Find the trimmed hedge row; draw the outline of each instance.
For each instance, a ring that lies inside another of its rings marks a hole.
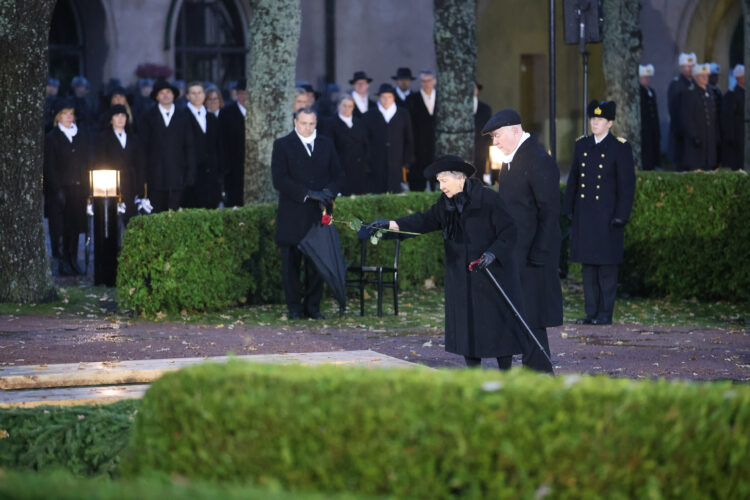
[[[347,492],[368,495],[393,494],[400,498],[747,498],[750,494],[750,388],[727,383],[701,384],[614,379],[573,375],[554,378],[515,370],[508,374],[481,371],[375,370],[334,367],[266,366],[233,361],[228,364],[205,364],[165,375],[150,388],[137,415],[132,444],[121,465],[123,476],[153,470],[205,480],[251,481],[255,484],[279,484],[290,491]]]
[[[258,303],[282,302],[280,251],[274,242],[275,204],[266,204],[227,210],[189,210],[132,218],[125,234],[118,271],[118,304],[151,316],[159,311],[220,310],[243,302]],[[731,172],[678,174],[640,171],[631,222],[626,228],[625,260],[621,268],[621,283],[624,291],[633,294],[710,300],[723,299],[737,301],[750,301],[750,261],[745,243],[750,240],[750,179],[743,173]],[[359,260],[359,242],[344,222],[355,216],[360,219],[391,218],[426,209],[436,200],[437,193],[409,193],[401,195],[358,196],[338,199],[335,216],[346,261],[353,264]],[[432,277],[439,286],[443,283],[443,248],[440,233],[435,233],[410,240],[403,245],[400,263],[400,282],[405,289],[421,285]],[[394,242],[383,241],[376,247],[368,246],[375,262],[391,259]]]
[[[5,437],[0,440],[0,467],[5,468],[38,470],[63,469],[77,475],[110,475],[115,473],[119,464],[119,455],[129,442],[133,420],[141,400],[127,400],[104,406],[50,407],[25,409],[18,408],[0,409],[0,432]]]
[[[155,477],[137,478],[126,481],[114,481],[107,479],[78,478],[65,473],[22,473],[10,471],[0,475],[0,498],[10,498],[16,500],[152,500],[179,499],[204,500],[324,500],[332,498],[342,500],[359,498],[352,495],[325,495],[315,494],[301,495],[280,491],[249,486],[203,483],[194,483],[183,478]]]

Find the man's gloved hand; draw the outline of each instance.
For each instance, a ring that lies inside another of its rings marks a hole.
[[[87,202],[86,213],[89,216],[94,216],[93,204],[90,201],[88,204]]]
[[[492,185],[491,178],[491,174],[483,174],[482,178],[484,183],[487,185]]]
[[[139,213],[144,213],[149,214],[152,212],[153,208],[148,198],[144,198],[142,199],[137,196],[135,198],[135,204],[136,208]]]
[[[124,214],[126,211],[126,205],[124,202],[120,202],[117,206],[117,212],[120,214]]]
[[[625,226],[626,222],[623,220],[619,218],[613,218],[611,221],[611,225],[616,228],[620,228]]]
[[[475,265],[480,271],[485,269],[497,259],[494,254],[486,250],[480,257],[479,262]]]
[[[308,198],[319,202],[325,204],[329,204],[333,197],[331,193],[326,188],[322,191],[309,190],[307,193]]]

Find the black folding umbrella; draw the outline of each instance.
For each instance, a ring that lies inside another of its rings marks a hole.
[[[316,223],[307,233],[298,245],[299,250],[312,261],[325,281],[329,286],[335,298],[339,303],[341,313],[346,307],[346,264],[342,254],[338,233],[334,225],[324,225]]]

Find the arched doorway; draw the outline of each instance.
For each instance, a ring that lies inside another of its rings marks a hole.
[[[77,75],[82,75],[86,73],[85,62],[85,42],[78,11],[72,0],[58,0],[54,8],[49,35],[49,67],[48,72],[49,76],[60,80],[61,84],[59,91],[62,96],[69,92],[71,79]]]
[[[209,81],[215,83],[222,89],[227,82],[243,77],[246,73],[246,60],[247,48],[244,23],[234,0],[184,0],[180,9],[175,34],[175,68],[176,78],[188,81],[192,80]]]

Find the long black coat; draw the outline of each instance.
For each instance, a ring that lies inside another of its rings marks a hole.
[[[668,105],[668,109],[670,117],[669,140],[669,149],[670,157],[675,164],[676,170],[684,170],[682,162],[683,148],[684,140],[682,104],[682,93],[688,89],[692,84],[692,80],[688,79],[681,75],[677,75],[670,84],[667,92]]]
[[[368,99],[368,107],[367,112],[374,110],[378,111],[377,110],[377,102],[371,99]],[[365,113],[362,113],[357,106],[355,101],[355,103],[353,112],[353,116],[357,118],[361,118],[363,117]]]
[[[332,140],[318,133],[314,143],[311,157],[294,130],[288,135],[274,141],[271,164],[273,185],[279,192],[279,199],[276,224],[276,242],[280,245],[297,245],[314,223],[320,223],[322,212],[318,202],[306,197],[309,190],[319,191],[327,187],[334,194],[338,192],[344,180],[344,176]]]
[[[435,154],[435,134],[437,110],[439,105],[436,100],[434,111],[430,116],[420,91],[410,93],[406,101],[412,123],[414,142],[414,160],[409,173],[409,185],[414,190],[424,190],[426,184],[423,172],[426,166],[433,162]]]
[[[336,116],[322,121],[319,132],[332,139],[341,165],[345,174],[345,180],[341,192],[345,195],[370,193],[370,187],[368,183],[368,176],[370,172],[370,167],[368,133],[363,121],[353,116],[353,125],[351,130],[340,117]]]
[[[134,198],[137,195],[143,198],[144,194],[143,190],[143,166],[144,162],[143,149],[138,136],[133,133],[128,133],[125,148],[123,148],[111,126],[99,134],[96,145],[95,162],[95,168],[108,168],[118,170],[120,174],[120,182],[122,198],[126,205],[126,215],[130,217],[136,214]]]
[[[614,227],[611,223],[615,217],[628,222],[632,206],[635,188],[635,175],[631,145],[623,139],[615,138],[610,132],[597,146],[593,135],[579,139],[576,143],[566,189],[564,204],[564,212],[572,218],[571,260],[585,264],[596,265],[612,265],[622,263],[623,255],[624,227]]]
[[[718,147],[720,140],[720,135],[716,102],[711,90],[707,86],[705,90],[694,84],[686,91],[682,93],[682,121],[684,133],[683,154],[683,164],[686,170],[707,170],[716,168],[718,164]]]
[[[741,86],[736,86],[733,90],[726,93],[723,100],[723,106],[721,116],[722,129],[721,127],[723,149],[722,156],[723,163],[733,169],[740,169],[744,168],[744,148],[745,136],[744,119],[745,91]]]
[[[513,219],[501,197],[494,190],[484,187],[478,179],[468,179],[465,189],[470,200],[464,209],[454,239],[444,239],[445,259],[445,348],[448,352],[473,357],[497,357],[521,353],[525,338],[519,322],[484,272],[469,272],[468,265],[487,251],[493,252],[497,259],[488,267],[519,310],[523,315],[523,301],[515,250],[517,231]],[[412,232],[425,233],[446,228],[446,207],[447,197],[443,194],[433,206],[423,213],[418,213],[395,219],[401,230]]]
[[[531,328],[562,325],[562,294],[558,271],[561,236],[559,222],[560,207],[559,168],[533,135],[520,145],[510,165],[503,164],[499,174],[499,192],[518,228],[518,242],[516,246],[516,260],[519,265],[527,322]],[[543,263],[542,267],[532,266],[529,261]]]
[[[196,206],[204,208],[217,208],[221,197],[221,173],[220,168],[219,119],[208,111],[206,118],[206,132],[204,133],[192,112],[188,109],[189,122],[194,139],[196,159],[196,179],[192,191],[193,201]]]
[[[144,180],[148,185],[148,190],[182,190],[194,183],[195,177],[195,157],[194,140],[187,112],[174,107],[174,113],[170,120],[169,127],[166,126],[157,105],[147,111],[138,127],[139,135],[143,142],[146,161],[144,172]]]
[[[57,198],[63,196],[63,192],[73,195],[74,200],[66,199],[65,205],[71,204],[75,207],[72,211],[79,215],[73,219],[65,221],[66,229],[79,233],[86,231],[86,199],[90,192],[88,172],[91,168],[92,155],[90,146],[91,142],[86,130],[79,128],[71,143],[64,134],[56,125],[45,137],[45,145],[43,167],[43,173],[48,187],[50,211],[58,210]]]
[[[645,87],[640,85],[641,107],[641,168],[644,170],[652,170],[660,164],[660,129],[657,103],[655,91],[649,87]]]
[[[492,115],[492,111],[490,106],[482,101],[478,101],[477,110],[474,115],[475,133],[475,138],[474,165],[477,170],[477,176],[480,178],[487,170],[489,162],[489,149],[492,144],[492,138],[488,135],[482,135],[481,131],[484,125],[488,122]]]
[[[237,103],[235,102],[223,107],[219,115],[220,144],[224,173],[224,185],[227,198],[227,206],[243,206],[245,146],[245,119]]]
[[[414,161],[414,141],[411,121],[409,113],[405,108],[398,108],[391,120],[387,123],[378,108],[374,107],[365,114],[364,120],[368,130],[368,140],[370,145],[371,173],[369,181],[371,192],[378,193],[393,192],[397,193],[401,191],[402,171],[403,166],[409,167]]]

